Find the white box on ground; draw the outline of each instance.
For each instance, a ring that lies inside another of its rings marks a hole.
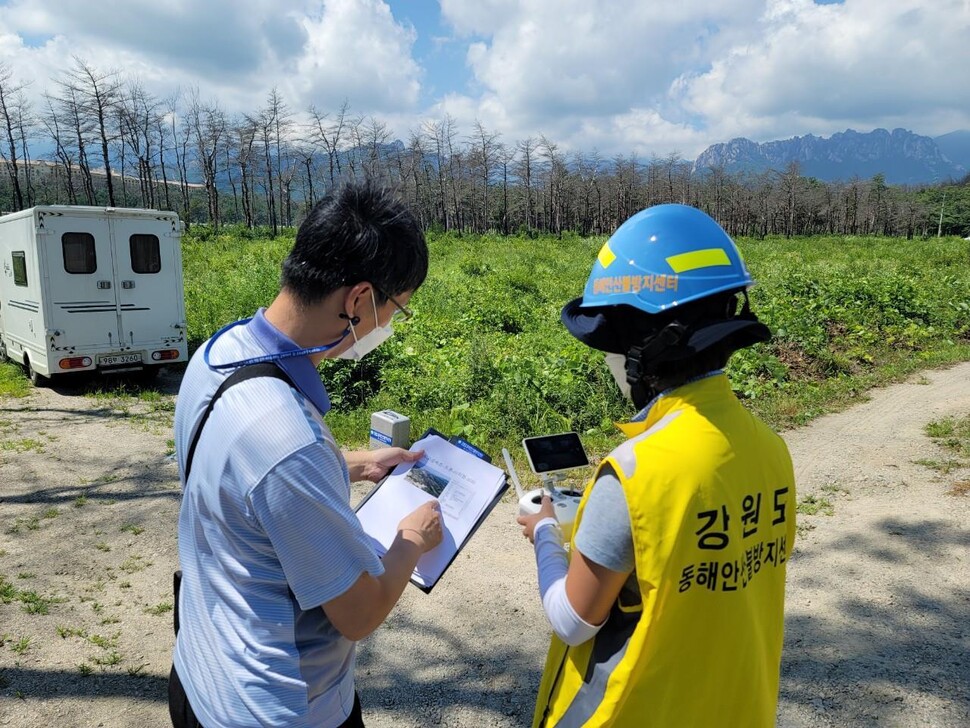
[[[410,419],[392,410],[384,410],[372,413],[371,420],[369,445],[371,449],[386,447],[400,447],[407,448],[409,444]]]

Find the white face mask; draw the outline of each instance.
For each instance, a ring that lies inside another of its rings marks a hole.
[[[354,360],[358,361],[375,349],[394,334],[391,322],[383,327],[377,326],[365,336],[358,338],[352,322],[350,326],[355,343],[345,351],[339,354],[336,358]],[[372,303],[374,312],[375,324],[378,322],[378,318],[375,297],[372,289]]]
[[[626,364],[626,355],[611,353],[605,353],[605,361],[621,392],[627,399],[632,399],[631,386],[627,381]]]

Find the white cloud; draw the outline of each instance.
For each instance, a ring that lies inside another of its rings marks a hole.
[[[299,112],[312,103],[327,111],[348,100],[352,114],[377,115],[402,139],[425,120],[453,116],[461,133],[470,134],[476,118],[508,142],[544,134],[566,151],[598,149],[606,155],[679,153],[692,158],[710,144],[742,135],[760,141],[802,134],[901,126],[929,135],[970,127],[970,0],[853,0],[821,6],[809,0],[680,0],[672,4],[634,0],[441,0],[442,24],[453,32],[446,42],[462,44],[472,81],[464,88],[443,89],[429,107],[420,107],[425,72],[415,59],[419,30],[396,20],[384,0],[61,0],[11,0],[0,6],[0,55],[19,80],[35,80],[30,92],[38,97],[78,54],[99,70],[120,69],[138,76],[150,90],[163,97],[176,88],[199,87],[201,96],[231,111],[255,111],[275,86],[291,110]]]
[[[923,134],[937,134],[970,125],[970,88],[965,71],[970,65],[970,9],[964,0],[940,0],[931,4],[916,0],[848,0],[843,4],[819,6],[808,0],[772,0],[747,43],[737,45],[713,63],[706,73],[685,75],[677,85],[687,109],[707,119],[711,131],[725,137],[736,136],[764,139],[807,133],[829,133],[853,127],[866,132],[875,127],[904,126]]]
[[[411,57],[414,31],[395,22],[386,4],[378,0],[170,0],[100,0],[92,12],[92,3],[81,0],[13,0],[0,8],[0,59],[10,64],[17,78],[32,82],[37,96],[53,86],[51,80],[70,68],[72,55],[78,55],[100,71],[119,70],[136,76],[162,97],[178,88],[199,87],[201,96],[231,111],[252,111],[262,105],[270,89],[276,86],[291,109],[300,110],[311,104],[339,104],[346,98],[358,113],[374,113],[415,104],[419,92],[420,69]]]
[[[685,67],[703,66],[759,13],[762,0],[744,0],[730,4],[709,0],[687,0],[674,4],[651,4],[627,0],[605,0],[595,3],[579,0],[465,3],[443,0],[442,15],[458,32],[473,36],[466,59],[481,90],[476,116],[518,138],[542,132],[569,148],[588,147],[591,130],[599,145],[618,152],[668,153],[673,145],[690,144],[692,154],[705,146],[688,127],[679,110],[669,106],[669,88]],[[444,100],[442,106],[450,109],[469,107],[454,98]]]
[[[411,55],[416,34],[413,28],[402,26],[395,21],[387,5],[377,0],[328,0],[320,19],[308,19],[304,22],[309,38],[307,52],[300,60],[293,85],[300,90],[300,96],[325,108],[337,106],[346,98],[354,109],[372,112],[391,112],[413,109],[419,99],[421,70]]]
[[[708,144],[738,136],[764,140],[808,133],[825,134],[853,127],[865,132],[877,126],[903,126],[927,135],[970,126],[970,86],[965,77],[970,60],[970,4],[965,0],[845,0],[843,4],[817,5],[811,0],[755,0],[727,3],[696,0],[665,4],[615,0],[599,2],[524,0],[515,3],[493,0],[477,3],[442,0],[442,12],[453,28],[471,38],[467,61],[482,92],[467,102],[446,98],[441,105],[467,115],[474,113],[519,138],[542,131],[570,146],[588,146],[593,139],[603,148],[696,155]]]

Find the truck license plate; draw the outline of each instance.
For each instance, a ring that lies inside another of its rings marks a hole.
[[[99,366],[114,366],[128,364],[140,364],[142,360],[140,353],[132,353],[130,354],[122,354],[105,356],[101,356],[99,360]]]

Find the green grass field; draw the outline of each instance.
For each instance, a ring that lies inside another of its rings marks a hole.
[[[415,436],[430,425],[449,434],[460,433],[494,453],[527,435],[577,429],[591,451],[600,451],[618,439],[611,422],[630,415],[599,354],[573,340],[558,321],[561,305],[581,293],[588,271],[604,239],[432,235],[430,278],[411,300],[415,318],[397,327],[397,335],[362,362],[328,361],[320,368],[335,405],[328,419],[340,440],[351,445],[364,443],[372,411],[389,408],[409,415]],[[777,335],[774,341],[735,355],[728,370],[735,388],[750,406],[778,428],[793,426],[857,401],[869,388],[901,378],[919,369],[970,359],[970,241],[951,238],[910,241],[871,238],[817,237],[737,241],[758,285],[751,291],[752,306]],[[219,234],[197,227],[182,241],[190,344],[196,347],[224,323],[249,315],[276,295],[280,262],[292,244],[292,235],[271,240],[249,230],[227,229]],[[7,369],[0,382],[18,382]]]
[[[573,340],[558,321],[562,303],[579,294],[603,239],[432,235],[430,278],[411,300],[416,317],[399,327],[395,337],[362,362],[326,362],[321,369],[336,406],[329,419],[341,441],[352,443],[364,441],[371,411],[390,407],[411,417],[415,434],[431,426],[450,434],[460,433],[494,452],[526,435],[576,429],[593,450],[616,440],[611,423],[630,414],[599,355]],[[921,241],[863,238],[818,237],[737,241],[758,284],[751,292],[753,307],[777,334],[774,341],[734,356],[729,373],[737,391],[777,428],[791,426],[859,400],[866,390],[924,368],[970,358],[970,242],[954,238]],[[184,248],[190,339],[199,344],[223,323],[246,315],[271,300],[277,289],[279,265],[293,239],[242,238],[236,230],[216,236],[187,237]]]

